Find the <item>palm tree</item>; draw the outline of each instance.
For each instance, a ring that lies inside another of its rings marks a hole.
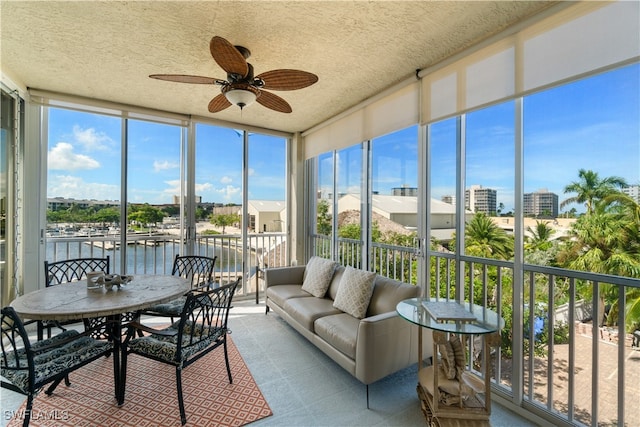
[[[615,192],[596,203],[592,212],[579,218],[573,226],[570,233],[572,237],[558,256],[560,264],[572,269],[635,278],[640,278],[640,204],[626,195]],[[626,293],[626,321],[628,330],[635,328],[640,322],[640,291],[636,288],[629,288]],[[612,326],[617,321],[618,305],[618,297],[617,288],[604,284],[600,297],[602,306],[607,302],[613,304],[606,322]]]
[[[471,255],[489,258],[494,258],[507,260],[513,256],[513,239],[508,236],[505,231],[500,228],[485,214],[481,212],[476,214],[466,226],[465,231],[465,245],[467,253]]]
[[[535,229],[533,229],[529,226],[526,230],[531,234],[524,239],[526,239],[525,248],[533,250],[547,250],[552,246],[551,239],[552,235],[555,234],[555,230],[549,226],[546,222],[540,221],[536,221]]]
[[[595,207],[595,203],[614,193],[619,193],[619,189],[627,186],[626,182],[623,178],[614,176],[601,179],[596,172],[590,170],[580,169],[578,173],[580,180],[572,182],[564,188],[564,193],[576,193],[576,195],[564,200],[560,205],[560,209],[572,203],[583,203],[587,208],[587,213],[592,213]]]

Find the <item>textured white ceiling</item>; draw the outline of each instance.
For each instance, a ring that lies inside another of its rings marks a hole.
[[[58,2],[6,1],[0,1],[0,66],[3,73],[24,86],[173,112],[196,115],[283,131],[304,131],[391,86],[415,74],[415,70],[430,66],[549,6],[551,2],[503,1],[486,2],[380,1],[152,1],[118,2],[108,1]],[[273,69],[292,68],[312,72],[319,76],[319,83],[305,89],[275,93],[291,103],[293,114],[276,113],[255,103],[242,112],[234,106],[214,115],[207,111],[208,101],[220,92],[218,86],[185,84],[152,80],[147,75],[156,73],[187,74],[226,78],[209,53],[209,41],[213,35],[222,36],[234,44],[249,47],[256,74]]]

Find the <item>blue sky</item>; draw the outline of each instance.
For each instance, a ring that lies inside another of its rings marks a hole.
[[[121,174],[121,119],[52,108],[50,115],[48,165],[48,197],[69,197],[77,199],[120,200]],[[130,202],[155,204],[172,203],[173,197],[179,195],[181,178],[180,167],[182,131],[179,127],[140,121],[130,120],[128,127],[128,198]],[[236,130],[199,124],[196,129],[196,194],[202,197],[202,202],[242,203],[242,136]],[[249,194],[252,199],[283,200],[285,196],[285,142],[283,138],[254,134],[250,134],[249,179]]]
[[[621,176],[630,184],[640,184],[640,64],[633,65],[529,96],[524,99],[524,192],[546,188],[564,199],[563,187],[576,179],[579,168],[595,170],[601,177]],[[121,120],[117,118],[51,108],[49,125],[48,180],[48,196],[120,200],[121,140]],[[467,114],[466,186],[476,184],[498,190],[498,203],[503,202],[507,211],[513,208],[514,186],[514,102],[512,101]],[[170,203],[179,192],[182,130],[178,127],[131,120],[129,124],[128,191],[129,202]],[[196,192],[204,202],[242,203],[242,138],[236,130],[200,124],[196,126]],[[417,126],[373,140],[373,189],[381,194],[390,194],[393,187],[417,186]],[[285,142],[283,138],[251,134],[249,152],[249,199],[283,200],[285,195]],[[432,165],[430,169],[434,198],[455,193],[455,119],[449,119],[432,126]],[[357,192],[362,164],[359,149],[353,147],[339,152],[339,192]],[[321,179],[329,175],[326,164],[321,163]]]

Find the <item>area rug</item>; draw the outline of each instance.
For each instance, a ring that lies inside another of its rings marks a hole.
[[[102,358],[70,374],[71,386],[59,385],[52,396],[47,396],[42,390],[34,401],[30,426],[115,427],[147,427],[181,426],[177,397],[174,367],[131,354],[128,359],[125,403],[120,408],[115,404],[112,358]],[[233,342],[229,338],[228,347],[233,383],[229,384],[225,365],[223,347],[217,349],[185,369],[182,376],[187,426],[241,426],[272,415],[271,410]],[[21,426],[27,400],[15,413],[8,426],[13,427]]]

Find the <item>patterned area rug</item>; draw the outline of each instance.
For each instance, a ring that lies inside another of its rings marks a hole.
[[[177,397],[174,367],[131,354],[128,360],[125,404],[121,407],[117,406],[114,399],[113,366],[111,357],[100,359],[70,374],[71,386],[59,385],[52,396],[48,396],[42,391],[35,397],[30,426],[115,427],[138,427],[181,426]],[[229,353],[233,384],[229,384],[225,366],[223,349],[219,348],[184,370],[182,377],[187,426],[241,426],[272,415],[272,412],[233,342],[229,339]],[[26,403],[26,399],[7,426],[13,427],[21,426]]]

